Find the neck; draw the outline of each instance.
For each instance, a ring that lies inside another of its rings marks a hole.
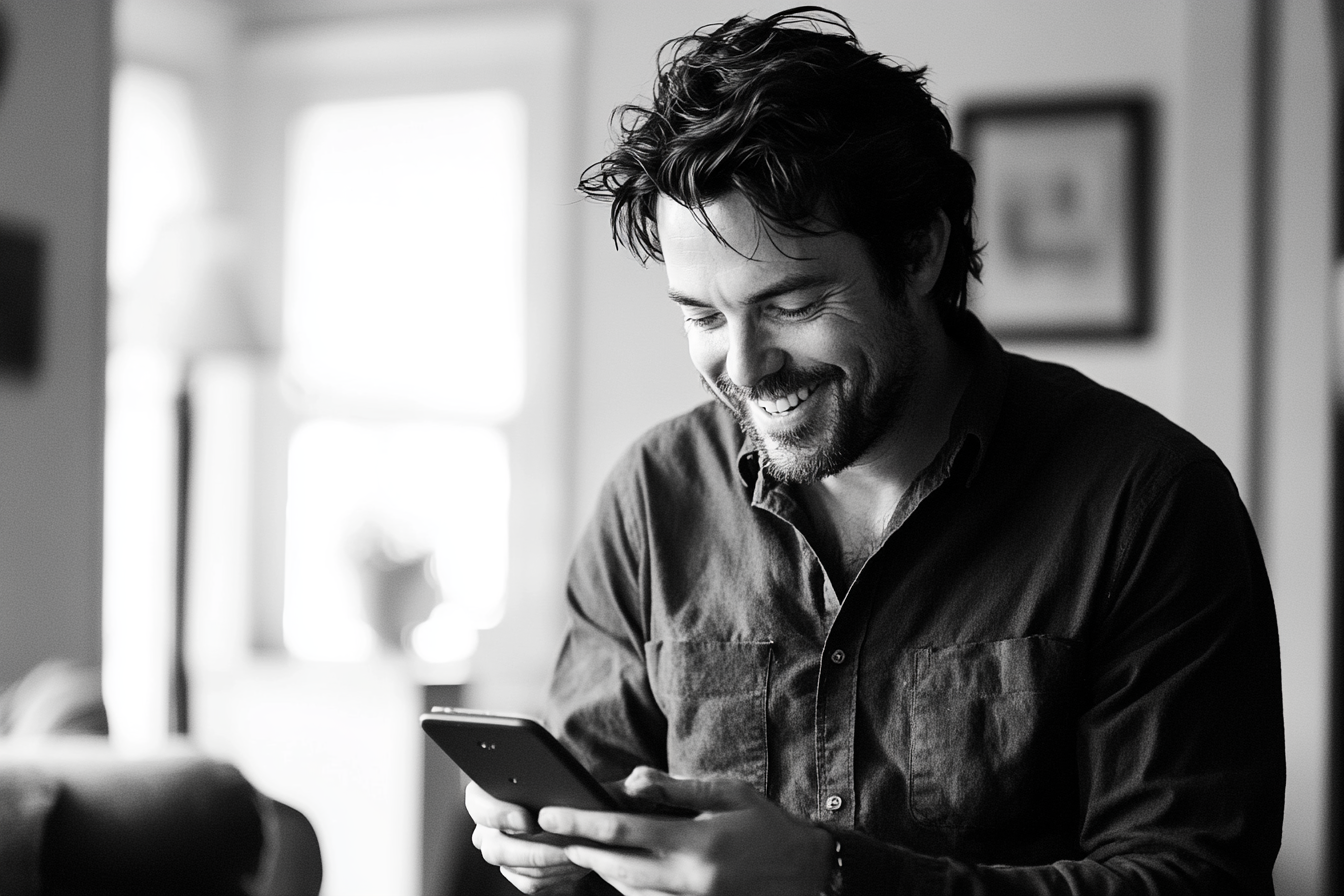
[[[926,343],[927,355],[911,388],[910,401],[899,421],[871,444],[858,461],[836,474],[811,484],[807,488],[851,506],[866,503],[884,504],[891,510],[916,477],[933,459],[948,439],[953,415],[973,369],[973,363],[967,352],[950,339],[940,324],[935,324]]]
[[[953,342],[940,324],[935,324],[926,343],[927,355],[912,386],[909,403],[897,424],[875,441],[858,461],[837,474],[804,486],[801,491],[826,557],[822,560],[842,594],[868,556],[879,546],[894,511],[918,474],[927,467],[948,440],[953,415],[974,367],[967,352]]]

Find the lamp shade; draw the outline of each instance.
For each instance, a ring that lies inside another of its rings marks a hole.
[[[267,349],[250,312],[241,277],[241,241],[235,227],[217,218],[193,215],[177,219],[164,227],[144,267],[115,299],[110,327],[114,343],[150,345],[166,349],[189,359],[216,353],[261,353]]]

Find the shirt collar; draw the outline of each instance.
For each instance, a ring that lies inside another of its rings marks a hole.
[[[987,331],[973,313],[965,309],[948,309],[941,315],[949,336],[969,353],[974,364],[974,370],[953,414],[947,447],[943,453],[949,465],[964,471],[965,482],[968,486],[981,467],[1002,407],[1006,383],[1006,362],[1004,349]],[[736,460],[739,479],[745,488],[760,492],[761,471],[758,448],[749,437],[744,436]]]
[[[985,328],[973,313],[964,309],[951,309],[943,317],[950,337],[970,353],[974,366],[971,377],[959,401],[950,424],[949,446],[953,448],[952,462],[965,465],[965,483],[969,485],[982,466],[1002,409],[1006,389],[1007,369],[1006,355],[1001,345]],[[967,449],[974,452],[966,456]]]

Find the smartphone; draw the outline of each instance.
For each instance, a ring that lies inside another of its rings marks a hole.
[[[475,783],[495,798],[523,806],[535,812],[546,805],[592,810],[620,810],[618,803],[573,755],[536,720],[522,716],[446,707],[435,707],[420,717],[421,728]]]

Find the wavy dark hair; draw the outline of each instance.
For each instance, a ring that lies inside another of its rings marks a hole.
[[[974,176],[969,162],[951,148],[952,129],[944,112],[927,90],[924,68],[910,68],[863,49],[845,17],[821,6],[794,7],[763,19],[740,16],[665,43],[658,55],[659,72],[650,105],[626,104],[613,112],[615,150],[583,172],[578,190],[592,198],[611,202],[612,237],[642,261],[663,260],[655,217],[660,193],[685,206],[722,241],[705,212],[705,205],[733,191],[741,192],[765,220],[777,231],[818,235],[842,230],[862,238],[887,288],[904,283],[908,270],[922,255],[928,225],[941,208],[952,225],[945,260],[932,295],[954,306],[964,306],[969,276],[979,277],[981,263],[972,228]]]

